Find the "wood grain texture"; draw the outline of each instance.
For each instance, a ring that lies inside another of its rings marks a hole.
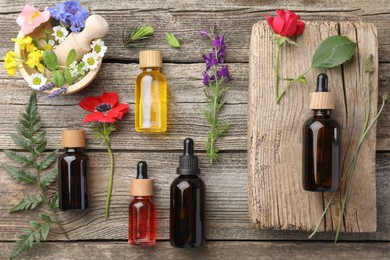
[[[208,127],[201,112],[206,102],[202,82],[201,73],[204,68],[204,64],[164,64],[164,73],[168,79],[168,96],[170,114],[169,118],[168,133],[163,135],[144,135],[135,133],[133,125],[134,111],[134,80],[139,70],[137,65],[131,64],[108,63],[103,65],[97,77],[90,86],[78,93],[56,99],[48,99],[44,94],[38,97],[39,108],[42,114],[45,125],[54,131],[49,131],[49,148],[56,148],[60,142],[60,130],[65,127],[80,127],[80,123],[87,113],[77,106],[79,101],[87,96],[100,94],[104,91],[117,91],[123,102],[131,104],[130,114],[125,117],[121,126],[123,130],[113,135],[113,148],[138,150],[153,149],[181,149],[181,143],[174,140],[191,136],[198,143],[199,150],[204,148],[200,145],[204,140]],[[229,134],[219,140],[218,144],[221,150],[246,150],[248,81],[249,73],[249,64],[232,63],[228,65],[233,79],[230,83],[230,88],[226,96],[227,105],[221,116],[231,125]],[[2,112],[0,116],[0,140],[1,138],[0,149],[9,148],[16,148],[8,134],[16,131],[13,124],[15,117],[27,101],[31,90],[23,79],[18,74],[10,78],[4,70],[0,70],[0,84],[2,92],[0,96],[0,108]],[[377,143],[377,149],[383,151],[390,150],[390,106],[387,105],[378,122]],[[379,84],[380,96],[385,92],[390,90],[390,64],[381,64],[379,68],[380,77]],[[90,139],[89,148],[102,148],[97,140]],[[303,87],[308,88],[314,85],[310,83]]]
[[[147,160],[149,175],[155,179],[155,196],[158,212],[158,226],[157,239],[169,239],[169,190],[170,184],[176,176],[176,169],[180,152],[161,153],[157,152],[137,152],[115,151],[115,173],[111,209],[111,216],[108,222],[104,220],[104,211],[108,177],[108,169],[109,159],[107,153],[88,151],[91,164],[90,180],[91,204],[89,211],[79,213],[71,212],[61,213],[60,218],[71,240],[125,240],[127,236],[128,206],[131,199],[129,178],[134,176],[137,162],[141,160]],[[302,231],[290,231],[258,230],[252,227],[249,219],[247,198],[247,166],[246,153],[222,153],[218,164],[212,167],[208,166],[206,154],[198,153],[200,157],[201,177],[206,182],[206,239],[213,240],[306,240],[310,233]],[[28,186],[20,184],[9,176],[0,167],[0,241],[13,241],[21,228],[26,226],[28,220],[37,219],[37,214],[33,212],[25,212],[13,214],[9,214],[9,210],[25,196],[32,193],[32,189]],[[378,231],[374,233],[342,233],[340,240],[390,240],[390,199],[390,180],[388,176],[390,169],[390,153],[379,153],[377,160],[377,185]],[[318,233],[315,240],[333,240],[334,232]],[[49,236],[49,241],[66,240],[64,236],[58,233],[59,229],[53,228],[54,233]],[[0,152],[0,161],[9,161],[4,154]]]
[[[390,2],[385,0],[359,1],[336,0],[321,2],[311,0],[291,1],[287,2],[282,0],[274,1],[241,1],[224,0],[209,2],[205,2],[201,0],[193,1],[182,1],[178,0],[168,1],[122,1],[118,0],[112,1],[94,1],[90,0],[82,2],[84,6],[89,8],[92,13],[101,15],[108,21],[110,28],[109,32],[103,39],[109,47],[106,58],[125,61],[135,61],[138,57],[138,50],[124,48],[121,41],[121,35],[124,26],[135,26],[150,24],[156,29],[156,35],[146,43],[148,48],[162,50],[166,61],[185,62],[201,61],[201,54],[208,50],[209,46],[199,36],[199,30],[205,28],[211,28],[215,25],[227,34],[227,42],[229,47],[228,58],[229,62],[248,62],[250,34],[252,25],[263,18],[264,13],[273,14],[275,9],[286,8],[298,12],[304,20],[323,20],[338,21],[342,20],[357,21],[361,20],[373,23],[378,27],[380,38],[379,46],[380,60],[384,62],[390,62],[390,26],[388,22],[390,15]],[[21,0],[12,1],[7,0],[0,3],[0,8],[2,15],[0,46],[0,57],[3,57],[6,51],[13,48],[13,44],[9,39],[15,36],[19,26],[14,22],[26,1]],[[180,38],[182,45],[181,51],[170,48],[164,41],[165,32],[173,32]],[[28,2],[42,9],[46,6],[53,6],[53,2],[48,0],[32,0]]]
[[[388,255],[389,242],[363,243],[342,243],[335,246],[330,243],[305,243],[281,242],[207,242],[204,247],[196,249],[183,249],[171,247],[169,242],[160,241],[153,247],[144,247],[130,246],[124,242],[92,242],[70,243],[44,243],[39,245],[29,252],[22,255],[18,259],[38,260],[43,258],[48,259],[240,259],[300,259],[386,259]],[[1,242],[0,245],[0,250],[7,255],[12,251],[12,243]]]
[[[314,91],[314,88],[290,89],[278,106],[275,101],[274,67],[274,47],[273,35],[265,21],[254,25],[252,32],[248,103],[248,142],[249,210],[252,223],[258,228],[275,229],[312,230],[320,217],[328,200],[328,194],[306,192],[302,190],[302,127],[305,121],[313,115],[309,107],[309,93]],[[372,24],[354,23],[313,22],[307,23],[303,34],[296,39],[299,46],[304,46],[304,52],[299,48],[284,46],[281,55],[280,77],[285,78],[304,73],[310,66],[311,58],[319,43],[332,35],[346,35],[357,44],[356,56],[343,67],[327,70],[330,90],[335,94],[336,108],[333,112],[333,117],[340,123],[342,131],[341,158],[344,172],[348,166],[357,143],[361,129],[364,123],[366,98],[365,75],[361,67],[369,53],[374,56],[374,64],[377,64],[377,47],[376,29]],[[343,230],[349,232],[374,232],[376,228],[376,203],[375,166],[374,162],[376,137],[374,128],[367,136],[359,154],[354,178],[351,185],[351,195],[347,205]],[[339,203],[335,200],[320,230],[337,230],[338,221]],[[371,118],[375,118],[377,102],[377,70],[371,76]],[[307,77],[309,86],[315,86],[316,75],[323,70],[312,70]],[[283,80],[280,85],[280,89],[284,88]]]

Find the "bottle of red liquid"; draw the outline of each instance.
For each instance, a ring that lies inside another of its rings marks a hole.
[[[136,179],[131,179],[131,195],[134,197],[129,206],[129,219],[128,242],[133,245],[143,245],[150,246],[155,245],[155,205],[152,198],[153,194],[153,179],[148,179],[147,172],[147,164],[143,161],[139,161],[137,167],[137,175]]]

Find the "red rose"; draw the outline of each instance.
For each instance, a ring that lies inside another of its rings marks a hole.
[[[83,124],[88,122],[92,122],[97,121],[103,123],[114,123],[118,119],[122,119],[123,115],[129,111],[129,105],[122,103],[118,103],[119,100],[117,92],[104,92],[102,96],[90,96],[79,102],[79,106],[83,109],[93,113],[87,115],[83,121]]]
[[[302,34],[303,31],[305,26],[304,22],[300,20],[300,16],[295,13],[291,11],[278,10],[276,11],[277,15],[276,17],[271,17],[266,14],[265,17],[266,18],[268,23],[276,34],[287,37],[291,37],[293,36]]]

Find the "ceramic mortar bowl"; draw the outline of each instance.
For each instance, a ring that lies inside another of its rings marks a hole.
[[[101,67],[102,63],[102,57],[98,58],[99,63],[96,69],[88,72],[82,77],[78,79],[75,83],[67,87],[67,91],[64,95],[72,94],[80,91],[89,85],[97,75]],[[44,27],[46,29],[52,29],[51,23],[49,19],[49,21],[43,24],[38,27],[30,34],[26,35],[21,31],[18,33],[17,38],[23,38],[28,35],[34,39],[42,37],[45,37]],[[26,66],[20,68],[19,70],[23,78],[27,82],[30,75],[37,72],[36,70],[31,68],[26,65]],[[14,49],[15,53],[19,55],[23,58],[23,57],[27,57],[27,51],[22,51],[17,43],[15,43],[15,47]],[[44,91],[46,93],[50,93],[59,88],[53,88],[52,90]],[[51,72],[45,69],[47,74]]]

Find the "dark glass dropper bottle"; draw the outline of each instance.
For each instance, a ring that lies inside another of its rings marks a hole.
[[[314,116],[307,121],[303,128],[303,188],[308,191],[327,192],[333,192],[337,191],[340,180],[340,126],[335,120],[331,118],[331,111],[335,107],[333,94],[328,91],[328,78],[326,73],[318,74],[316,92],[310,94],[310,107],[314,112]]]
[[[198,157],[194,155],[194,144],[192,139],[188,138],[184,140],[184,152],[179,161],[179,166],[176,172],[180,175],[171,183],[170,198],[170,242],[173,247],[200,247],[204,242],[204,217],[205,195],[205,183],[197,176],[200,172],[198,165]]]
[[[89,160],[87,155],[84,153],[82,148],[85,146],[85,132],[82,130],[62,130],[62,145],[66,150],[64,154],[60,156],[58,161],[59,177],[59,208],[64,211],[69,210],[84,210],[88,208],[88,164]]]
[[[155,205],[152,198],[153,194],[153,179],[149,179],[147,173],[147,163],[141,160],[137,165],[137,178],[131,180],[131,195],[134,197],[129,206],[129,219],[128,242],[133,245],[143,245],[150,246],[155,245]]]

